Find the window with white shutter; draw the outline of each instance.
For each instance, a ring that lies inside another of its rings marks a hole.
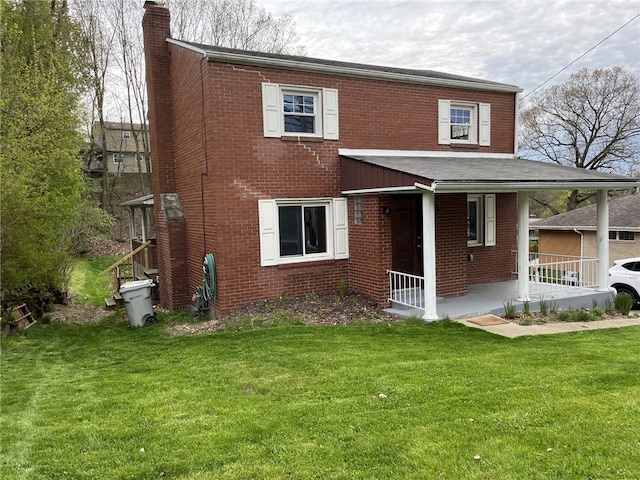
[[[438,100],[438,140],[439,144],[476,144],[482,146],[490,146],[491,112],[490,104],[484,103],[477,103],[461,102],[450,100]]]
[[[281,85],[273,83],[262,83],[263,128],[265,137],[304,136],[320,137],[330,140],[337,140],[339,136],[338,105],[338,93],[337,89]]]
[[[342,198],[322,200],[262,200],[258,201],[259,218],[261,266],[266,266],[307,261],[348,258],[348,231],[347,200]]]

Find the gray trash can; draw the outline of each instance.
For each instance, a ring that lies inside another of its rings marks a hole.
[[[154,285],[152,280],[142,280],[129,282],[122,284],[119,291],[123,298],[129,319],[131,327],[141,327],[146,324],[155,323],[156,320],[153,309],[151,289]]]

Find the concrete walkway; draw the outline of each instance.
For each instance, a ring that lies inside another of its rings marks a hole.
[[[487,319],[487,314],[481,317],[469,318],[454,320],[469,327],[481,329],[494,334],[510,338],[515,338],[524,336],[554,334],[580,331],[623,327],[630,326],[640,326],[640,317],[626,317],[588,322],[576,322],[554,323],[525,326],[509,322],[491,325],[480,325],[472,322],[477,319]],[[500,319],[496,316],[495,320],[497,323]]]

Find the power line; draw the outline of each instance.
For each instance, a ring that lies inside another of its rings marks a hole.
[[[635,20],[640,17],[640,12],[632,18],[600,41],[578,57],[564,67],[552,76],[547,79],[542,83],[521,98],[523,99],[535,92],[561,73],[607,40]]]

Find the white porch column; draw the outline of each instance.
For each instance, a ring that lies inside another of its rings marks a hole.
[[[609,258],[609,220],[608,197],[608,192],[605,188],[597,191],[597,246],[598,268],[598,291],[609,291],[608,280]]]
[[[517,197],[518,201],[518,238],[517,251],[518,273],[518,300],[523,301],[529,301],[529,209],[529,193],[526,191],[518,191]]]
[[[435,196],[434,192],[427,190],[423,190],[422,195],[422,239],[424,283],[424,312],[423,321],[430,321],[439,319],[437,312],[435,248]]]

